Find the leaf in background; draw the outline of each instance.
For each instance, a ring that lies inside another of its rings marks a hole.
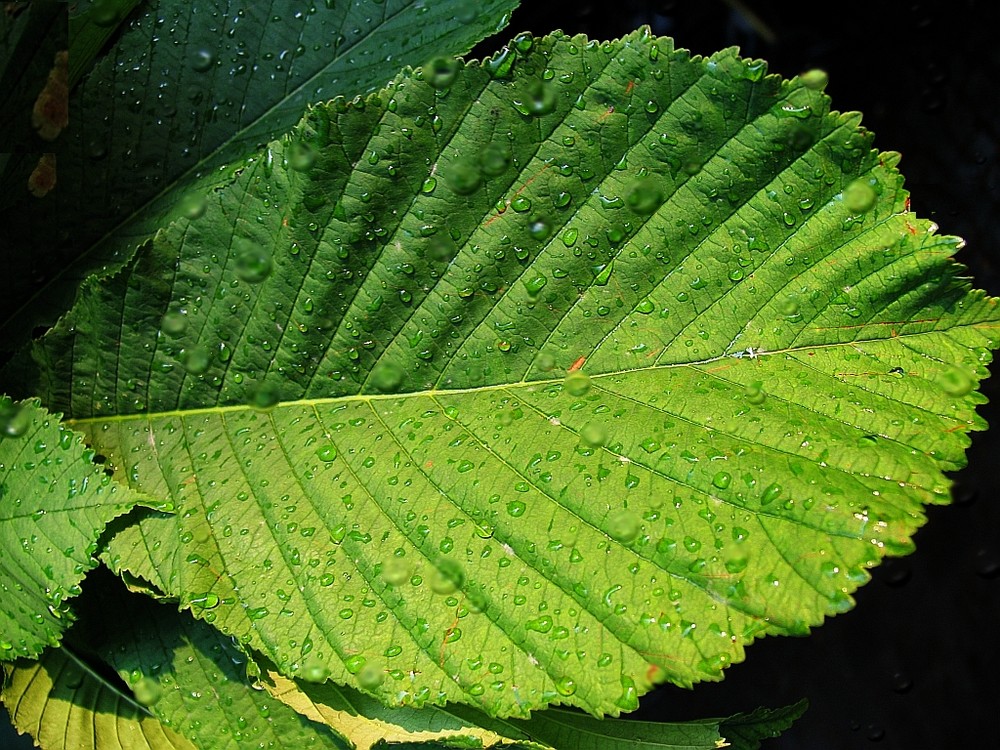
[[[4,682],[0,698],[9,711],[13,724],[21,734],[30,733],[38,746],[50,750],[195,750],[195,746],[150,716],[145,709],[117,686],[93,670],[68,648],[48,649],[38,661],[21,660],[0,665]]]
[[[50,151],[50,143],[39,138],[32,124],[32,110],[39,95],[45,86],[57,53],[67,48],[66,4],[55,0],[35,0],[18,10],[0,9],[0,152],[11,153]],[[24,178],[14,184],[3,184],[4,188],[0,193],[0,208],[5,207],[18,193],[25,203],[35,200],[27,192]],[[0,172],[0,177],[5,177],[6,165]]]
[[[758,750],[762,740],[776,737],[786,730],[805,713],[809,703],[804,699],[795,704],[777,709],[760,708],[748,713],[738,715],[722,721],[720,730],[733,750]]]
[[[150,576],[163,591],[276,664],[284,675],[358,685],[391,705],[470,703],[492,714],[521,716],[550,703],[568,703],[598,714],[632,710],[654,682],[716,679],[761,634],[798,634],[853,605],[852,594],[883,555],[908,553],[925,504],[948,501],[947,472],[963,465],[968,430],[984,428],[975,410],[1000,315],[993,300],[970,288],[951,256],[961,244],[909,213],[895,154],[874,152],[856,114],[832,114],[815,74],[785,82],[728,50],[705,60],[638,32],[617,42],[525,37],[482,66],[437,63],[361,103],[317,105],[291,135],[273,143],[224,190],[211,194],[199,218],[174,222],[119,276],[87,286],[75,311],[34,347],[39,393],[120,466],[133,487],[177,504],[177,515],[148,519],[115,535],[108,548],[117,569]],[[361,674],[386,674],[379,685],[362,685]]]
[[[37,656],[48,646],[58,645],[62,633],[72,619],[68,601],[78,594],[86,571],[96,566],[97,542],[107,523],[144,500],[135,492],[111,480],[93,460],[94,452],[83,446],[81,436],[59,423],[59,416],[48,413],[35,402],[13,403],[6,397],[0,398],[0,547],[4,552],[0,562],[0,660]]]
[[[486,36],[504,27],[518,0],[448,0],[428,3],[423,0],[326,0],[300,7],[283,2],[245,2],[238,0],[151,0],[141,4],[112,48],[72,92],[71,125],[58,143],[60,187],[40,203],[29,196],[0,216],[10,233],[10,276],[41,281],[34,287],[24,283],[6,295],[0,315],[0,340],[7,351],[23,343],[37,325],[50,324],[68,308],[79,282],[93,271],[119,265],[168,218],[196,211],[200,195],[230,179],[231,171],[218,171],[295,125],[309,102],[366,93],[386,83],[405,65],[420,65],[436,54],[462,54]],[[90,10],[113,23],[122,17],[117,3],[103,0]]]
[[[88,70],[92,68],[95,60],[108,41],[133,10],[143,0],[88,0],[74,2],[69,10],[69,81],[72,89]]]

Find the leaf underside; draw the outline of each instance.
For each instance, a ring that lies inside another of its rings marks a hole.
[[[21,661],[2,665],[5,680],[0,696],[10,713],[13,725],[22,733],[29,733],[40,747],[50,750],[195,750],[196,746],[160,723],[130,697],[93,671],[68,649],[48,649],[37,662]]]
[[[313,107],[297,128],[246,164],[231,186],[208,195],[203,213],[168,224],[120,275],[86,285],[75,310],[33,348],[34,376],[25,387],[68,416],[130,486],[174,504],[176,515],[151,515],[118,533],[107,548],[111,567],[141,577],[293,678],[351,684],[393,706],[465,702],[496,716],[520,716],[551,703],[571,704],[598,715],[632,709],[654,682],[716,679],[761,634],[798,634],[853,605],[851,595],[883,555],[907,553],[926,504],[948,501],[946,472],[962,466],[968,431],[985,427],[975,411],[999,316],[994,301],[971,289],[951,257],[961,244],[909,213],[895,154],[874,152],[857,115],[832,113],[815,75],[784,81],[729,50],[702,59],[640,32],[604,45],[558,34],[536,40],[523,35],[493,61],[456,66],[442,60],[351,106],[340,100]]]

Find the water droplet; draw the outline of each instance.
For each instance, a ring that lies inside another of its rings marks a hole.
[[[505,46],[495,57],[484,62],[484,66],[493,78],[499,79],[508,78],[511,76],[517,58],[517,54],[516,50]]]
[[[747,400],[750,404],[757,405],[763,404],[766,399],[766,394],[763,389],[763,385],[761,381],[754,381],[747,386],[745,390],[745,395]]]
[[[115,25],[119,20],[119,3],[115,0],[94,0],[90,10],[90,20],[96,25],[102,27],[110,27]]]
[[[166,335],[174,337],[181,335],[185,331],[187,324],[187,319],[184,314],[177,312],[168,312],[163,317],[161,321],[161,329]]]
[[[623,675],[621,679],[622,693],[615,704],[624,711],[631,712],[639,709],[639,699],[635,681],[631,678]]]
[[[338,451],[335,445],[331,444],[324,444],[316,450],[316,455],[321,461],[329,463],[335,461],[338,455]]]
[[[844,205],[851,211],[855,213],[863,213],[869,210],[874,206],[877,196],[873,187],[864,179],[858,179],[848,185],[843,194]]]
[[[250,407],[259,411],[268,411],[277,405],[280,401],[280,392],[276,384],[265,382],[251,389],[248,402]]]
[[[188,194],[181,201],[181,214],[191,222],[200,218],[205,214],[207,207],[207,201],[204,195],[198,194]]]
[[[497,176],[505,172],[510,164],[511,156],[509,149],[502,145],[495,143],[490,143],[481,152],[479,158],[483,173],[489,176]]]
[[[973,379],[962,370],[957,367],[949,367],[940,373],[939,380],[945,392],[954,397],[961,397],[970,393],[973,389],[975,385]]]
[[[529,226],[529,233],[535,240],[543,241],[550,236],[552,229],[551,225],[545,218],[535,218]]]
[[[144,706],[152,706],[162,697],[163,691],[159,682],[151,677],[143,676],[132,687],[133,693],[137,702]]]
[[[566,377],[564,381],[564,387],[569,394],[575,397],[585,396],[589,391],[591,386],[591,380],[589,376],[583,372],[579,371],[570,372]]]
[[[358,682],[361,687],[369,690],[373,690],[379,687],[383,682],[385,678],[385,671],[376,667],[371,664],[365,664],[358,675]]]
[[[431,579],[431,588],[434,593],[441,595],[449,595],[460,589],[464,581],[465,575],[459,563],[447,558],[440,558],[435,565],[435,572]]]
[[[531,296],[535,296],[547,285],[547,279],[544,275],[538,274],[523,282],[525,288]]]
[[[437,182],[436,178],[432,177],[427,177],[424,181],[421,187],[421,192],[425,194],[429,194],[433,192],[436,186]]]
[[[640,301],[636,307],[636,312],[643,314],[649,314],[655,311],[655,304],[650,298],[645,298],[641,301]]]
[[[768,505],[778,498],[782,491],[781,485],[777,483],[773,483],[765,489],[761,496],[760,502],[762,506]]]
[[[713,476],[712,483],[717,489],[726,489],[730,486],[731,480],[731,476],[728,472],[720,471]]]
[[[443,89],[447,88],[453,84],[459,70],[459,63],[456,59],[448,57],[438,57],[431,61],[424,72],[427,82],[433,87],[437,89]]]
[[[478,189],[481,183],[481,177],[478,167],[469,160],[461,160],[454,163],[447,168],[444,174],[445,182],[452,191],[459,195],[470,195]]]
[[[215,62],[215,58],[212,52],[206,49],[201,49],[195,52],[192,63],[193,69],[198,72],[206,72],[211,69]]]
[[[578,238],[579,232],[576,228],[569,228],[564,230],[561,236],[561,239],[564,245],[568,248],[574,246]]]
[[[639,215],[647,216],[655,212],[663,202],[663,194],[659,183],[655,178],[645,177],[636,181],[629,189],[626,202],[630,209]]]
[[[191,604],[202,609],[212,609],[218,606],[220,602],[219,598],[216,594],[209,592],[193,597],[190,601]]]
[[[393,393],[398,391],[401,387],[404,380],[405,374],[402,368],[395,364],[390,362],[381,362],[374,369],[372,375],[372,385],[379,391],[385,393]]]
[[[632,541],[638,536],[641,526],[641,520],[635,513],[626,509],[622,509],[611,514],[607,520],[607,533],[614,539],[624,544]]]
[[[507,511],[510,516],[515,518],[523,516],[526,510],[526,504],[521,501],[515,500],[507,503]]]
[[[824,89],[828,82],[828,74],[824,71],[817,69],[813,69],[801,74],[800,79],[807,88],[820,91]]]
[[[316,659],[310,659],[303,666],[299,674],[303,680],[314,683],[320,683],[325,682],[330,675],[330,669],[323,663]]]
[[[30,423],[28,412],[21,405],[5,400],[0,407],[0,435],[10,438],[15,438],[24,435],[28,428]]]
[[[209,349],[202,345],[196,345],[188,349],[183,350],[181,354],[181,361],[184,367],[189,374],[196,375],[204,374],[209,368],[211,363],[211,353]]]
[[[574,680],[569,677],[564,677],[555,682],[555,688],[559,694],[567,697],[572,695],[577,691],[577,686]]]
[[[265,248],[247,239],[238,238],[232,243],[235,256],[235,266],[237,274],[241,279],[249,283],[261,283],[270,275],[272,267],[271,255]]]
[[[581,439],[590,446],[595,447],[603,446],[607,440],[607,433],[602,423],[592,421],[585,424],[580,432]]]

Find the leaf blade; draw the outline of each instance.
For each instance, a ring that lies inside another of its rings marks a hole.
[[[961,464],[969,430],[980,429],[975,388],[996,341],[997,302],[969,290],[951,256],[960,245],[909,214],[894,154],[876,154],[855,115],[838,115],[807,81],[780,82],[728,51],[703,60],[639,34],[602,46],[560,36],[518,39],[501,57],[480,66],[428,68],[361,103],[314,107],[297,130],[213,197],[204,217],[169,225],[125,273],[87,290],[76,313],[36,348],[46,391],[111,456],[139,456],[130,479],[153,496],[170,496],[184,512],[157,522],[157,535],[182,541],[153,561],[140,523],[111,542],[117,567],[140,575],[151,569],[184,607],[217,595],[214,625],[259,649],[288,676],[304,671],[352,685],[367,666],[390,676],[370,691],[397,705],[466,701],[496,715],[523,715],[540,706],[566,702],[599,714],[631,710],[652,683],[715,679],[761,634],[800,633],[852,605],[851,595],[883,555],[906,553],[926,503],[947,500],[946,472]],[[76,347],[86,366],[65,359],[85,330],[119,334],[128,357],[86,343]],[[631,80],[660,95],[655,107],[631,102]]]

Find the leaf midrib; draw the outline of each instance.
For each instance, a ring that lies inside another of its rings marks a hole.
[[[509,382],[459,388],[446,388],[378,394],[354,393],[340,396],[282,401],[269,410],[256,409],[245,404],[235,404],[153,412],[123,413],[64,420],[63,424],[69,427],[122,422],[137,419],[153,420],[169,417],[185,417],[209,414],[221,414],[242,411],[255,411],[263,415],[286,408],[372,401],[389,401],[407,398],[434,397],[438,395],[457,395],[482,392],[487,393],[511,388],[532,387],[545,387],[561,382],[563,377],[529,381]],[[728,359],[737,358],[738,354],[726,353],[699,360],[627,368],[603,373],[585,373],[593,380],[643,372],[701,366]],[[871,338],[840,342],[791,347],[776,350],[756,352],[753,357],[761,358],[813,350],[821,350],[887,341],[887,338]],[[998,323],[964,323],[952,325],[947,331],[965,328],[1000,328]],[[947,332],[935,330],[896,334],[892,339],[897,340]]]

